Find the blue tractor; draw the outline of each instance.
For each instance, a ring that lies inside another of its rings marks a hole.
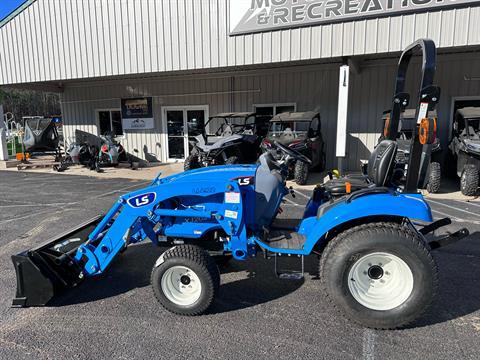
[[[282,157],[275,157],[270,153],[263,154],[256,165],[228,165],[196,169],[163,178],[156,177],[148,187],[121,196],[105,216],[98,217],[70,232],[37,247],[12,256],[17,276],[17,291],[12,305],[22,307],[46,305],[51,298],[64,290],[78,285],[87,278],[104,274],[118,254],[128,249],[129,245],[148,239],[157,245],[170,246],[153,265],[151,282],[155,296],[163,307],[174,313],[184,315],[201,315],[211,306],[220,286],[220,274],[212,254],[221,254],[242,261],[262,251],[267,257],[294,256],[302,257],[314,254],[320,256],[319,273],[324,292],[340,312],[350,319],[364,326],[384,329],[401,327],[411,323],[423,313],[434,297],[438,281],[436,264],[430,250],[467,236],[469,231],[463,229],[442,238],[428,241],[425,235],[450,222],[448,218],[433,222],[430,208],[417,189],[422,143],[432,142],[431,119],[426,118],[427,111],[434,108],[439,96],[438,88],[431,84],[435,67],[435,46],[431,40],[419,40],[406,49],[400,60],[390,126],[392,132],[398,129],[399,112],[408,104],[408,97],[403,91],[404,76],[413,51],[420,49],[423,53],[424,76],[417,109],[418,118],[422,120],[413,139],[407,183],[402,189],[396,184],[393,170],[397,146],[395,133],[380,143],[372,153],[368,166],[369,186],[356,191],[350,191],[347,185],[345,195],[333,197],[323,186],[317,188],[305,208],[303,219],[293,228],[275,227],[273,223],[287,194],[292,191],[285,186],[289,167],[295,161],[311,162],[306,156],[277,142],[276,146]],[[302,272],[278,272],[279,277],[293,279],[303,276]]]

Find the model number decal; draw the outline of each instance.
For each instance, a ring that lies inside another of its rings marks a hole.
[[[194,194],[207,193],[214,193],[216,192],[216,188],[214,187],[196,187],[198,188],[193,188],[192,191]]]
[[[156,193],[151,192],[149,193],[141,194],[131,198],[127,200],[127,202],[131,207],[135,208],[139,208],[150,204],[155,201],[156,197]]]

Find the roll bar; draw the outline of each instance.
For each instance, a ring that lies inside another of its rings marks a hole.
[[[407,71],[411,59],[415,52],[421,51],[422,55],[422,78],[417,100],[416,113],[417,125],[421,119],[427,117],[428,111],[434,110],[440,96],[440,88],[433,85],[433,81],[436,69],[436,46],[432,39],[419,39],[406,48],[399,59],[395,84],[394,95],[392,103],[387,139],[395,141],[398,134],[398,127],[401,114],[409,104],[410,94],[405,92],[405,86]],[[410,147],[410,152],[405,192],[417,192],[420,175],[420,171],[422,171],[422,153],[423,145],[419,142],[418,135],[418,129],[415,128]]]

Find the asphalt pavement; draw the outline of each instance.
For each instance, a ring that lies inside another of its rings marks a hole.
[[[145,243],[132,246],[117,259],[105,275],[88,281],[61,297],[51,307],[20,309],[10,307],[16,285],[10,256],[44,241],[108,209],[119,195],[145,185],[145,181],[118,179],[107,179],[28,172],[0,172],[0,359],[111,359],[155,358],[184,359],[200,358],[265,359],[406,359],[479,359],[480,348],[480,202],[436,199],[429,201],[436,218],[450,216],[454,223],[446,230],[467,227],[472,235],[458,243],[434,252],[440,271],[439,295],[426,315],[414,325],[406,329],[393,331],[374,331],[351,324],[327,305],[316,276],[317,258],[312,256],[306,260],[307,273],[303,281],[280,280],[275,277],[272,262],[259,258],[243,262],[232,262],[223,270],[220,295],[207,315],[196,317],[175,316],[162,309],[154,297],[149,282],[150,272],[154,262],[164,249]],[[295,198],[289,196],[283,207],[283,217],[299,219],[309,195],[307,191],[297,191]],[[299,259],[289,259],[289,266],[300,267]]]

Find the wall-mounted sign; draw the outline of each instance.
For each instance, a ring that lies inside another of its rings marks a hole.
[[[447,7],[460,7],[475,3],[480,3],[480,1],[464,0],[230,0],[230,35],[258,32],[279,29],[350,20],[369,17],[378,17],[411,12],[419,12]]]
[[[143,98],[137,98],[121,99],[122,125],[124,130],[130,130],[153,129],[154,125],[152,102],[152,97],[145,97]]]

